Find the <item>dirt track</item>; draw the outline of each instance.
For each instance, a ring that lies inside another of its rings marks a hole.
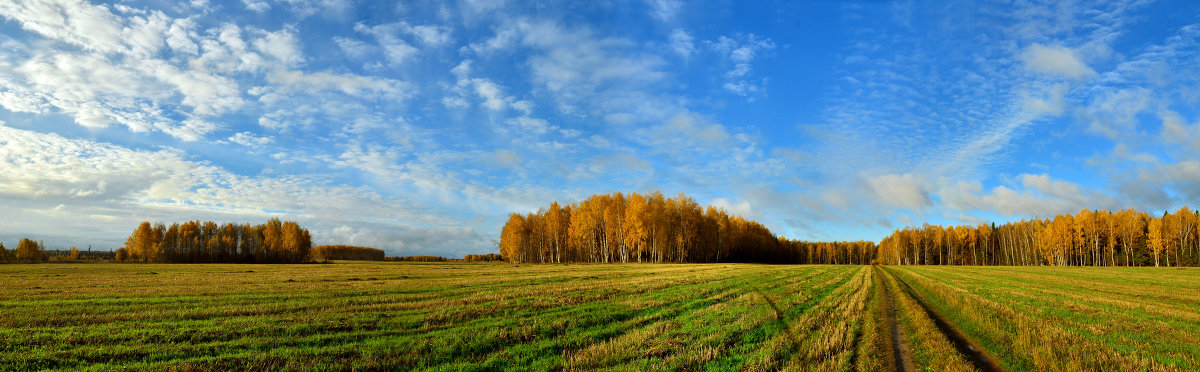
[[[909,283],[897,276],[893,275],[889,272],[884,277],[890,280],[895,280],[902,284],[901,288],[919,305],[934,322],[937,328],[953,345],[957,350],[979,370],[987,372],[998,371],[1005,371],[994,358],[987,354],[980,346],[951,324],[939,313],[928,305]],[[889,304],[894,310],[895,300],[890,294],[890,288],[885,286],[889,295]],[[893,340],[897,340],[896,333],[901,333],[897,328],[893,328]],[[895,325],[895,312],[892,312],[892,320]],[[901,364],[897,363],[897,369],[902,371]],[[907,345],[903,345],[907,356]],[[911,367],[911,357],[908,357],[909,362]],[[897,348],[898,355],[901,349]],[[898,361],[901,356],[897,355]]]
[[[876,275],[880,275],[880,283],[883,289],[883,293],[886,299],[886,328],[890,328],[890,337],[894,360],[894,365],[897,371],[904,372],[917,371],[911,357],[911,350],[905,335],[901,330],[897,314],[899,310],[896,305],[896,300],[892,293],[889,282],[888,276],[882,273],[881,269],[875,266]]]

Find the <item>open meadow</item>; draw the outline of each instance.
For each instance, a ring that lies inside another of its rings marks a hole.
[[[721,264],[598,264],[392,263],[340,262],[329,264],[281,265],[217,264],[50,264],[0,265],[0,369],[302,369],[464,369],[781,370],[1190,370],[1200,368],[1200,314],[1200,270],[1138,268],[941,267]]]
[[[1200,370],[1200,290],[1200,268],[994,267],[890,266],[885,269],[918,296],[931,308],[988,353],[1005,370]]]
[[[856,356],[875,354],[861,335],[870,325],[864,311],[872,274],[867,266],[693,265],[525,265],[441,263],[338,263],[301,265],[177,264],[156,265],[74,264],[1,266],[0,316],[1,365],[15,369],[143,368],[260,369],[325,367],[471,369],[522,368],[728,369],[742,366],[771,369],[793,366],[818,366],[845,370],[879,361]]]

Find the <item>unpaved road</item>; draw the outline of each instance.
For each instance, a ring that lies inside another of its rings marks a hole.
[[[906,334],[901,331],[898,319],[898,309],[895,298],[892,293],[887,275],[883,274],[881,269],[874,267],[875,274],[880,276],[886,307],[885,312],[888,316],[885,320],[886,328],[890,328],[890,337],[893,353],[894,361],[894,365],[897,371],[904,372],[917,371],[911,357],[911,351]]]
[[[934,322],[937,328],[953,345],[957,350],[979,370],[987,372],[1004,371],[995,358],[989,355],[975,342],[947,321],[945,317],[930,307],[911,285],[901,278],[888,272],[884,277],[888,279],[898,281],[901,287],[927,314]],[[897,334],[902,335],[895,322],[895,312],[891,312],[893,324],[893,342],[899,342]],[[884,286],[889,295],[888,302],[890,307],[895,308],[895,301],[888,286]],[[909,355],[907,344],[903,345],[904,354]],[[898,362],[896,367],[902,371],[914,369],[901,369],[902,364]],[[911,368],[911,357],[906,357],[909,364],[905,368]],[[901,353],[901,349],[897,347],[897,353]],[[903,356],[897,356],[898,360]]]

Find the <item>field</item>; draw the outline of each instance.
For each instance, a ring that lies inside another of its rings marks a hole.
[[[384,369],[485,370],[505,369],[741,370],[989,370],[1163,370],[1200,368],[1200,269],[801,266],[736,264],[524,265],[455,263],[339,263],[310,265],[178,264],[64,264],[0,265],[0,369],[304,369]]]
[[[1136,268],[960,267],[904,267],[888,267],[887,271],[908,284],[932,308],[979,345],[1006,370],[1200,370],[1200,291],[1200,268]]]

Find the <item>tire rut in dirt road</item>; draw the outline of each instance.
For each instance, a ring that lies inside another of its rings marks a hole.
[[[894,361],[894,365],[897,371],[902,372],[906,372],[917,371],[911,357],[911,350],[906,335],[901,331],[898,316],[898,309],[896,305],[896,301],[891,291],[889,280],[881,271],[878,267],[874,267],[875,274],[880,276],[886,307],[885,311],[887,315],[886,321],[890,330],[890,337],[893,353]]]
[[[940,314],[929,306],[910,284],[903,279],[889,272],[887,276],[893,278],[903,284],[902,288],[926,313],[934,322],[937,328],[958,351],[978,369],[985,372],[1004,371],[995,358],[987,354],[981,347],[952,325]]]

